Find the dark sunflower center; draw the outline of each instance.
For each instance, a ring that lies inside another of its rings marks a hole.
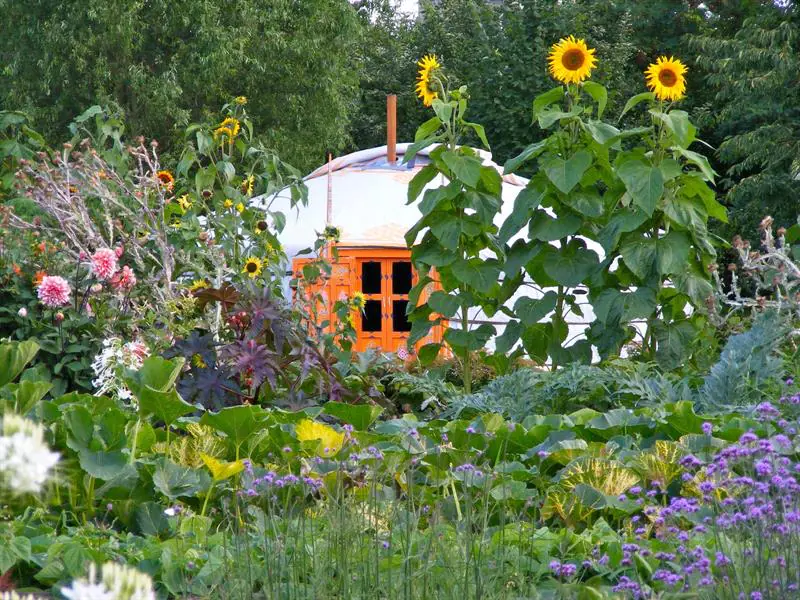
[[[585,55],[583,51],[579,49],[570,49],[563,54],[561,62],[564,67],[569,70],[577,70],[585,63]]]
[[[246,268],[249,273],[254,273],[256,272],[258,267],[256,263],[251,263],[246,264]]]
[[[267,222],[262,220],[257,223],[257,228],[261,231],[265,231],[267,228]]]
[[[677,81],[677,76],[673,70],[669,69],[662,69],[659,73],[658,77],[661,84],[666,87],[671,87],[675,85]]]

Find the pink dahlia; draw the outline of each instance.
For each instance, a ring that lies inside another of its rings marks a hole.
[[[120,271],[115,274],[111,280],[111,285],[116,289],[129,290],[135,286],[137,281],[134,272],[130,267],[126,265]]]
[[[53,308],[65,305],[69,303],[70,287],[67,281],[63,278],[59,276],[44,276],[37,289],[38,298],[45,306]]]
[[[108,248],[101,248],[95,252],[91,259],[91,273],[101,280],[108,280],[117,272],[118,268],[116,251]]]

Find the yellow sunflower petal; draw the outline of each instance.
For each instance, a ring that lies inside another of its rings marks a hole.
[[[685,75],[688,69],[680,60],[673,57],[660,56],[655,63],[651,64],[646,71],[647,85],[659,100],[674,101],[680,100],[685,96],[686,88],[686,84]]]
[[[431,106],[433,101],[438,98],[438,93],[434,77],[436,73],[441,67],[435,55],[426,55],[416,64],[420,67],[415,88],[418,96],[422,99],[425,106]]]
[[[590,76],[597,63],[594,49],[589,49],[584,40],[570,36],[561,39],[558,43],[554,44],[548,57],[549,71],[554,78],[566,84],[582,82]]]

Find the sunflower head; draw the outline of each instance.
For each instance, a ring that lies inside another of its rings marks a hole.
[[[245,262],[242,272],[248,275],[251,279],[257,277],[261,273],[262,269],[262,262],[259,258],[255,257],[248,257]]]
[[[255,233],[258,234],[264,233],[268,228],[268,224],[266,220],[260,220],[255,223]]]
[[[676,101],[684,97],[686,89],[685,75],[688,69],[678,58],[662,56],[657,59],[656,63],[651,64],[646,71],[647,85],[659,100]]]
[[[172,190],[174,183],[174,177],[170,171],[165,170],[161,170],[157,172],[156,176],[162,185],[164,185],[167,190]]]
[[[189,287],[189,291],[195,292],[199,290],[208,288],[210,287],[208,281],[204,279],[195,279]]]
[[[591,74],[592,69],[596,66],[595,49],[589,49],[583,39],[577,39],[572,36],[561,39],[558,43],[554,44],[548,57],[550,75],[565,84],[574,83],[579,83],[588,78]]]
[[[251,196],[254,188],[255,178],[252,174],[243,179],[241,186],[242,193],[248,195],[246,196]]]
[[[351,305],[354,309],[360,310],[364,308],[366,300],[364,295],[361,291],[356,291],[353,295],[351,299]]]
[[[235,103],[239,105],[243,105],[247,104],[247,98],[244,96],[237,96],[234,101]]]
[[[432,105],[433,100],[438,99],[438,77],[441,66],[435,55],[425,55],[417,64],[419,68],[415,89],[418,96],[422,99],[424,106],[428,107]]]
[[[224,200],[223,205],[226,209],[233,207],[233,201],[230,199],[228,198]]]
[[[185,212],[192,207],[192,201],[188,194],[185,194],[179,197],[178,197],[177,201],[181,209]]]
[[[237,136],[240,130],[240,123],[237,118],[227,117],[223,121],[214,131],[214,138],[223,138],[229,140],[231,140]]]

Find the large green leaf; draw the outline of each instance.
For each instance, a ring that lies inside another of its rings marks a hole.
[[[684,197],[677,197],[665,203],[664,208],[664,213],[673,223],[691,231],[705,231],[706,227],[707,215],[704,203],[698,200]]]
[[[208,488],[210,481],[207,473],[203,470],[180,466],[167,459],[163,459],[158,465],[153,474],[153,484],[158,491],[171,500],[175,500],[179,497],[194,497],[201,491]]]
[[[383,411],[382,407],[366,404],[349,404],[331,401],[326,403],[323,408],[323,413],[334,416],[346,423],[352,425],[355,429],[363,431],[368,429],[371,424],[378,418]]]
[[[519,321],[513,320],[507,322],[502,334],[495,339],[495,351],[498,353],[504,354],[510,351],[520,338],[522,327]]]
[[[484,323],[474,329],[466,331],[449,327],[445,333],[445,339],[447,343],[456,348],[461,349],[465,348],[470,351],[475,351],[484,347],[488,341],[496,332],[495,328],[491,324]]]
[[[479,159],[471,156],[466,156],[456,151],[448,150],[442,153],[441,158],[445,164],[460,181],[473,188],[477,187],[481,177],[481,163]]]
[[[541,298],[537,299],[526,297],[519,298],[515,304],[514,311],[517,316],[523,324],[527,327],[537,323],[555,309],[558,295],[553,291],[547,291]]]
[[[600,84],[592,81],[583,82],[583,90],[590,94],[597,103],[598,105],[597,117],[602,118],[607,102],[608,94],[606,88]]]
[[[510,159],[505,163],[504,170],[504,174],[509,174],[514,172],[523,164],[527,161],[543,152],[546,147],[546,140],[542,140],[534,143],[525,148],[519,155]]]
[[[672,278],[676,288],[681,292],[689,296],[697,307],[704,306],[707,299],[713,295],[713,288],[707,276],[694,265],[686,265],[684,270],[675,274]]]
[[[25,367],[35,356],[39,349],[39,345],[31,340],[19,342],[6,342],[0,344],[0,387],[15,380],[22,372]]]
[[[235,447],[240,447],[249,436],[264,426],[269,415],[262,407],[251,405],[243,405],[223,409],[216,413],[206,412],[199,422],[225,434]]]
[[[688,112],[680,110],[672,110],[668,112],[664,112],[656,110],[651,110],[650,113],[662,122],[673,135],[679,147],[685,149],[689,147],[695,139],[696,135],[696,127],[690,122]]]
[[[540,181],[532,180],[517,196],[514,202],[514,206],[512,212],[506,218],[500,228],[498,235],[498,239],[504,243],[508,242],[529,220],[531,212],[538,207],[546,193],[546,187],[542,186]]]
[[[140,390],[137,398],[139,403],[139,412],[142,417],[146,417],[152,415],[163,422],[169,427],[179,418],[194,412],[196,408],[182,399],[174,387],[166,391],[159,391],[149,387],[145,387]]]
[[[635,205],[642,209],[648,215],[652,215],[664,190],[663,177],[661,170],[651,165],[643,159],[631,158],[618,165],[617,172],[620,178],[624,183]]]
[[[169,524],[164,513],[164,509],[161,504],[154,502],[147,502],[138,506],[135,511],[136,523],[140,532],[145,535],[152,536],[157,536],[168,531]]]
[[[568,214],[555,218],[550,216],[543,210],[538,210],[530,221],[529,230],[529,237],[533,239],[537,239],[541,241],[553,241],[562,239],[577,232],[583,222],[580,216],[572,214]]]
[[[598,256],[594,251],[584,248],[573,240],[567,247],[556,250],[543,264],[544,271],[558,283],[563,286],[574,287],[585,281],[599,264]]]
[[[519,238],[506,253],[506,258],[503,264],[503,271],[509,277],[513,277],[517,272],[540,252],[542,246],[535,242],[526,242]]]
[[[454,316],[460,306],[460,302],[458,297],[439,290],[432,293],[428,299],[427,302],[431,309],[436,312],[447,318],[450,318]]]
[[[672,370],[682,365],[691,352],[693,339],[696,333],[696,328],[690,321],[685,320],[668,324],[657,322],[655,329],[655,336],[657,343],[656,358],[661,367],[667,370]]]
[[[491,262],[476,258],[466,260],[460,259],[454,263],[451,268],[454,275],[460,282],[484,294],[490,293],[492,289],[497,282],[500,272],[495,260]]]
[[[11,410],[20,415],[26,415],[47,393],[52,387],[52,383],[45,381],[27,381],[23,380],[18,383],[9,383],[2,389],[2,396],[8,396],[4,401],[6,410]]]
[[[642,287],[632,292],[621,292],[615,289],[605,289],[592,303],[595,314],[601,322],[628,322],[634,319],[646,318],[652,315],[657,305],[655,292],[652,288]]]
[[[617,247],[621,234],[633,231],[641,225],[647,220],[647,216],[644,212],[634,208],[626,208],[615,213],[604,228],[598,233],[598,240],[608,254]]]
[[[83,450],[79,452],[79,460],[81,468],[93,477],[104,480],[110,480],[120,476],[126,469],[135,470],[133,466],[129,465],[126,455],[119,451],[111,452],[102,451],[94,452],[87,450]]]
[[[690,246],[688,238],[683,232],[672,231],[660,239],[650,238],[635,238],[628,241],[621,246],[620,251],[626,266],[641,279],[645,279],[655,273],[662,275],[667,275],[679,273],[685,268]]]
[[[426,185],[432,181],[439,172],[438,171],[433,164],[428,164],[419,171],[412,179],[409,183],[407,197],[407,203],[409,204],[415,201]],[[429,190],[430,193],[435,190]]]
[[[585,150],[580,150],[566,161],[559,157],[554,156],[542,161],[542,167],[549,180],[563,193],[568,194],[580,181],[587,169],[591,166],[592,160],[591,154]]]

